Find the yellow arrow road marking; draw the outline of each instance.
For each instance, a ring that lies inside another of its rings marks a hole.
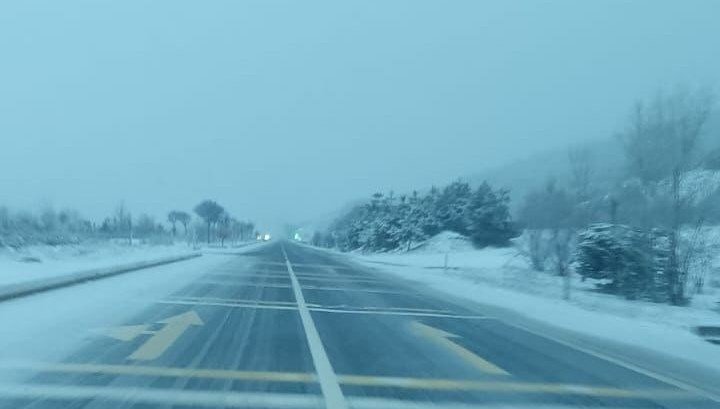
[[[94,331],[106,336],[122,341],[131,341],[140,335],[151,333],[148,331],[151,325],[140,324],[142,325],[132,325],[109,328],[105,328]]]
[[[483,372],[494,375],[508,375],[510,374],[502,369],[452,341],[451,338],[459,338],[459,336],[421,323],[414,320],[411,324],[412,331],[416,334],[426,338],[451,351],[467,362]]]
[[[157,358],[163,354],[190,326],[197,326],[205,324],[194,311],[189,311],[160,321],[158,322],[166,324],[163,328],[153,333],[152,337],[150,338],[134,352],[128,357],[132,360],[152,360]]]

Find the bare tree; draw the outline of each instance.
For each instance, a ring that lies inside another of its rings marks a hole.
[[[526,197],[519,214],[527,229],[529,245],[528,251],[533,267],[541,271],[545,269],[547,260],[551,261],[553,270],[563,278],[563,297],[568,300],[570,296],[570,282],[571,276],[570,265],[572,258],[576,235],[575,203],[571,196],[563,189],[557,187],[555,181],[551,178],[543,188],[533,191]]]
[[[683,281],[689,281],[688,286],[694,294],[699,294],[703,292],[705,281],[705,277],[712,266],[713,255],[714,251],[708,248],[708,232],[704,227],[704,218],[698,220],[689,236],[684,238],[679,245],[679,268],[681,276],[685,277]]]
[[[213,224],[217,223],[220,218],[224,212],[224,208],[214,201],[210,200],[206,200],[198,204],[194,209],[195,213],[205,221],[207,228],[207,243],[210,244],[211,238],[211,228]]]
[[[182,211],[177,211],[176,214],[176,220],[182,224],[184,229],[184,235],[187,236],[188,230],[188,225],[192,218],[190,214],[186,212]]]
[[[178,211],[170,211],[167,216],[167,221],[171,224],[172,228],[172,232],[173,238],[176,234],[176,225],[179,220],[178,219]]]
[[[231,218],[230,223],[230,237],[234,246],[238,241],[242,240],[243,227],[243,223],[234,218]]]
[[[680,190],[682,178],[694,159],[699,141],[713,106],[713,98],[710,92],[701,89],[696,92],[681,90],[668,94],[659,93],[650,103],[638,102],[633,109],[627,129],[618,136],[623,143],[631,174],[638,177],[653,192],[656,185],[652,183],[670,178],[671,213],[669,231],[670,251],[667,269],[669,281],[669,299],[671,303],[677,305],[685,302],[685,284],[686,276],[682,274],[678,252],[679,232],[682,221],[683,204]]]
[[[177,210],[173,210],[168,213],[167,218],[168,222],[172,225],[172,234],[175,238],[177,230],[175,224],[179,223],[183,226],[184,230],[184,235],[187,236],[188,229],[188,225],[191,219],[191,215],[186,212]]]
[[[147,214],[141,214],[137,219],[134,227],[134,231],[137,236],[142,239],[146,239],[154,235],[159,232],[158,227],[153,217]]]
[[[216,231],[217,235],[221,242],[221,247],[224,247],[225,240],[232,237],[233,220],[230,215],[224,212],[217,220],[217,227]]]
[[[709,91],[701,89],[695,92],[680,89],[668,94],[660,93],[649,102],[638,101],[631,113],[628,125],[624,131],[619,134],[628,162],[630,175],[639,177],[644,183],[656,182],[670,177],[677,168],[681,173],[686,171],[695,155],[699,140],[712,108],[714,99]]]
[[[593,170],[593,156],[591,151],[586,147],[575,147],[568,150],[568,157],[570,168],[570,185],[576,195],[578,202],[583,202],[588,200],[590,196],[590,187]]]
[[[114,219],[115,223],[115,227],[118,233],[126,233],[127,235],[129,245],[133,245],[133,228],[132,217],[131,213],[127,211],[123,202],[121,202],[116,209]]]

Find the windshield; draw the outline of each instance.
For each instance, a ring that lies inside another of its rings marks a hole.
[[[712,0],[481,1],[171,0],[6,0],[0,3],[0,409],[194,408],[343,409],[504,408],[720,408],[720,53],[720,2]]]

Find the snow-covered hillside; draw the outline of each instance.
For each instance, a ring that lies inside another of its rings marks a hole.
[[[512,201],[512,205],[515,209],[527,193],[545,184],[550,179],[556,179],[560,185],[565,185],[569,182],[570,168],[568,156],[569,149],[567,148],[549,150],[531,155],[522,160],[514,161],[498,167],[471,174],[466,179],[474,184],[478,184],[485,180],[495,186],[509,188]],[[621,178],[624,169],[623,162],[623,153],[618,143],[611,138],[585,143],[582,147],[588,149],[592,154],[591,166],[592,170],[592,183],[604,186],[611,180]]]

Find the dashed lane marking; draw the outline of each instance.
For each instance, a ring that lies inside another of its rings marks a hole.
[[[293,266],[297,267],[306,268],[323,268],[336,269],[353,270],[356,268],[349,266],[329,264],[311,264],[297,263],[293,263]],[[286,266],[284,262],[271,262],[261,261],[254,264],[261,265]]]

